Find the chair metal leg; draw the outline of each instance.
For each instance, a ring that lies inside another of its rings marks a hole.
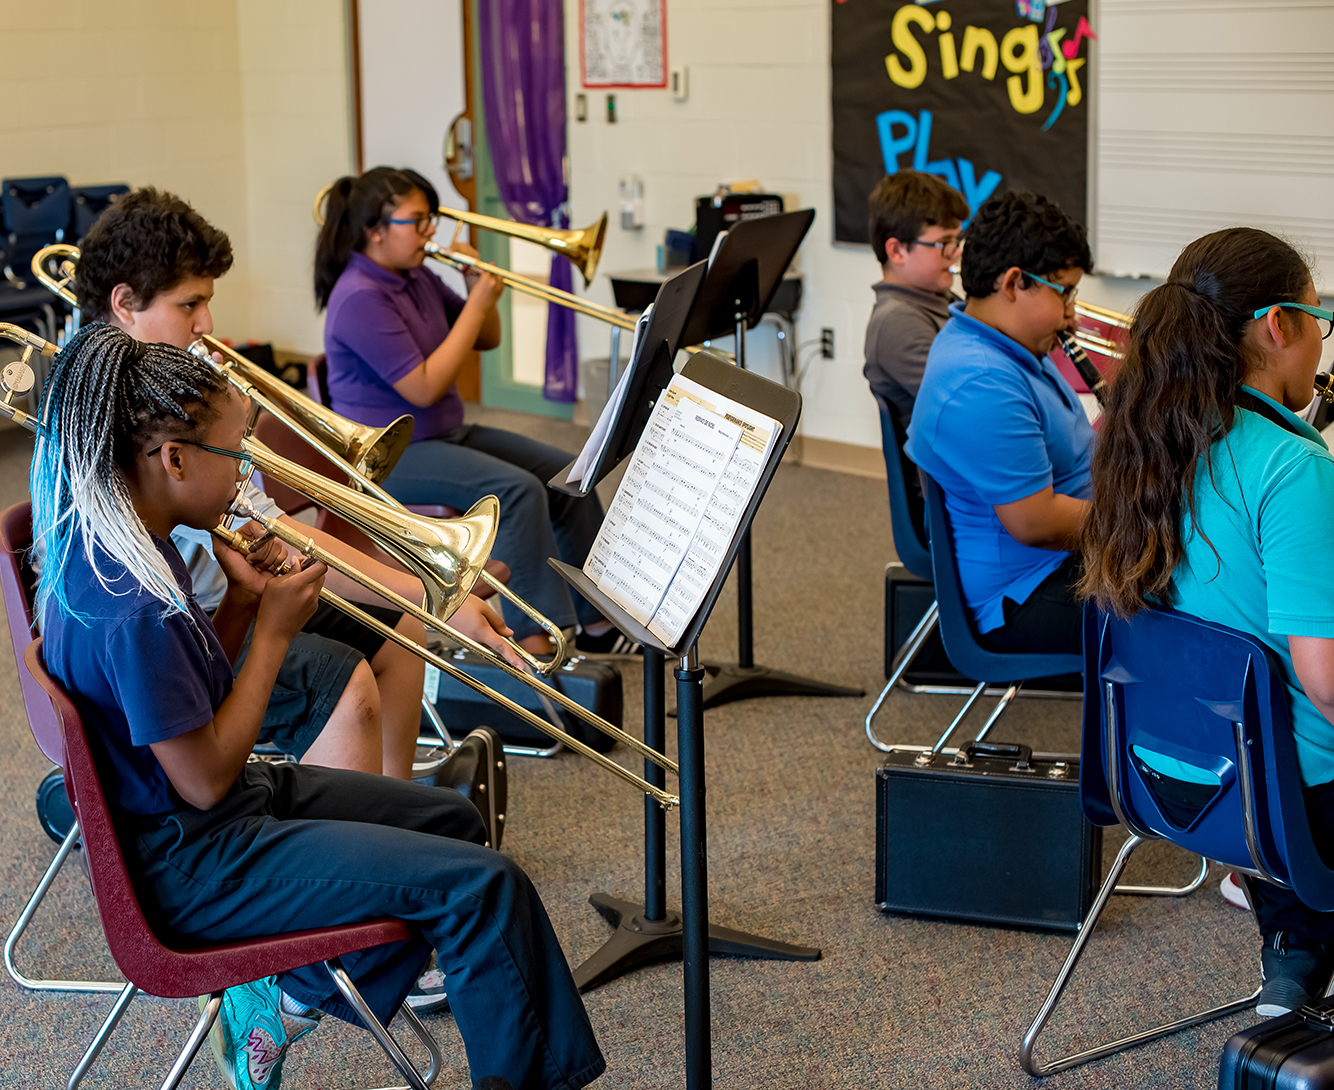
[[[942,750],[945,744],[969,712],[977,700],[982,696],[986,686],[986,682],[979,682],[973,690],[958,713],[934,745],[930,747],[911,747],[914,750],[920,750],[916,759],[917,764],[929,764],[931,759]],[[909,747],[895,747],[906,751]]]
[[[439,736],[440,742],[451,752],[456,747],[446,726],[440,716],[434,704],[424,693],[421,703],[428,720]]]
[[[123,987],[118,998],[92,1041],[74,1069],[67,1084],[68,1090],[75,1090],[92,1065],[124,1014],[129,1004],[138,993],[138,987],[127,982]]]
[[[408,1081],[408,1090],[430,1090],[430,1084],[423,1078],[383,1024],[375,1017],[337,957],[324,962],[325,967],[342,995],[358,1014],[364,1025],[372,1034],[401,1073]],[[424,1028],[411,1012],[407,1011],[409,1015],[408,1024],[420,1038]],[[432,1067],[436,1066],[434,1051],[432,1057]],[[406,1011],[406,1006],[399,1011]]]
[[[938,624],[938,605],[934,602],[915,627],[908,640],[900,649],[893,663],[890,677],[865,718],[865,728],[868,739],[878,750],[891,753],[895,747],[878,739],[873,730],[873,721],[890,692],[898,682]]]
[[[1202,856],[1200,871],[1192,881],[1182,886],[1144,885],[1117,885],[1114,891],[1116,894],[1131,895],[1179,897],[1187,895],[1198,889],[1207,879],[1209,871],[1209,860]]]
[[[52,991],[76,993],[118,993],[125,987],[124,982],[98,982],[78,980],[40,979],[29,978],[17,970],[14,960],[14,951],[55,878],[79,839],[80,829],[76,821],[65,838],[5,941],[3,952],[5,966],[10,975],[21,987],[35,991]]]
[[[1048,1022],[1110,897],[1134,850],[1145,840],[1132,834],[1121,849],[1043,1005],[1022,1041],[1019,1056],[1020,1065],[1030,1076],[1044,1077],[1245,1009],[1254,1003],[1258,990],[1250,995],[1204,1012],[1168,1023],[1098,1047],[1069,1055],[1041,1066],[1033,1061],[1033,1049],[1037,1038]]]
[[[1020,692],[1023,682],[1013,682],[1008,686],[994,710],[973,740],[978,743],[983,742],[995,724],[1004,714]]]
[[[211,994],[209,1001],[205,1004],[195,1025],[186,1043],[162,1084],[161,1090],[175,1090],[186,1072],[218,1016],[222,1001],[223,991],[218,991]]]

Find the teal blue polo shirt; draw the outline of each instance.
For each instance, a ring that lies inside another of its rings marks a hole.
[[[1334,590],[1325,563],[1334,529],[1334,459],[1319,432],[1259,391],[1243,388],[1275,408],[1291,425],[1296,435],[1257,413],[1238,408],[1232,429],[1212,446],[1212,478],[1202,459],[1196,478],[1196,520],[1193,525],[1188,511],[1183,520],[1185,556],[1174,573],[1175,606],[1187,613],[1255,635],[1273,649],[1281,663],[1303,783],[1309,786],[1334,780],[1334,727],[1308,699],[1296,678],[1286,636],[1294,635],[1334,639]]]

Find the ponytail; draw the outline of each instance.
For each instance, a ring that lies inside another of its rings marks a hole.
[[[133,589],[117,589],[98,566],[98,548],[126,570],[133,581],[164,604],[164,615],[186,611],[184,594],[134,508],[124,474],[148,439],[194,437],[216,417],[213,402],[227,385],[208,362],[166,344],[142,344],[114,326],[96,322],[79,331],[56,356],[42,395],[39,417],[41,421],[31,469],[34,536],[46,549],[35,602],[40,617],[51,600],[67,616],[80,617],[66,595],[64,575],[74,548],[80,544],[99,582],[111,593],[133,593]]]
[[[326,198],[325,219],[318,236],[314,266],[314,286],[318,310],[325,309],[334,286],[349,262],[353,252],[364,252],[370,230],[386,222],[400,200],[415,191],[423,192],[432,211],[439,206],[439,198],[433,185],[415,170],[375,167],[358,178],[347,176],[339,178],[331,187]]]
[[[1201,465],[1213,479],[1212,445],[1233,427],[1238,390],[1254,361],[1246,348],[1246,335],[1255,310],[1270,303],[1298,301],[1312,280],[1307,264],[1288,243],[1256,228],[1234,228],[1208,235],[1188,245],[1173,265],[1167,282],[1147,294],[1135,310],[1126,357],[1113,382],[1093,460],[1091,508],[1080,533],[1085,569],[1079,591],[1105,609],[1126,617],[1140,611],[1151,598],[1169,606],[1173,599],[1172,576],[1184,556],[1184,517],[1189,512],[1194,526],[1197,476]]]

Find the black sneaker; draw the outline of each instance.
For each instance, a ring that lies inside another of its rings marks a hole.
[[[1287,945],[1288,932],[1280,931],[1266,937],[1262,950],[1262,987],[1257,1000],[1256,1013],[1265,1018],[1279,1017],[1305,1005],[1322,996],[1329,982],[1331,971],[1330,961],[1322,951],[1292,949]]]
[[[448,1008],[448,999],[446,994],[444,974],[434,966],[421,974],[406,998],[407,1005],[418,1015],[434,1013]]]
[[[643,647],[638,643],[625,636],[613,626],[607,632],[594,636],[581,629],[575,638],[576,651],[587,654],[612,655],[643,655]]]

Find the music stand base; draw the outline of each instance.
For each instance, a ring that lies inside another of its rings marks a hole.
[[[682,922],[678,913],[668,910],[664,919],[656,921],[643,919],[644,907],[604,893],[594,893],[589,902],[616,930],[604,945],[572,973],[579,992],[585,992],[624,974],[646,962],[680,958],[682,954]],[[820,949],[788,944],[710,924],[709,929],[709,952],[715,954],[750,957],[767,960],[812,961],[821,958]]]
[[[737,700],[768,696],[810,696],[865,697],[865,689],[839,686],[758,665],[747,668],[734,663],[706,662],[701,663],[706,672],[703,690],[703,708],[707,709]],[[667,715],[676,716],[673,708]]]

